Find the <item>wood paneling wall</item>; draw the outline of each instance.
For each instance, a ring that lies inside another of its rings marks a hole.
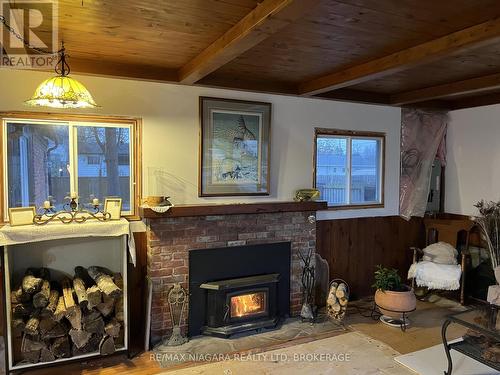
[[[422,219],[414,218],[408,222],[397,216],[378,217],[317,221],[317,252],[328,261],[330,272],[330,279],[341,278],[347,281],[351,289],[352,299],[372,295],[373,274],[377,264],[398,269],[402,278],[406,279],[407,272],[412,260],[412,253],[409,248],[413,246],[423,246],[425,242],[425,232]]]
[[[132,357],[144,351],[144,346],[146,334],[147,304],[146,306],[147,296],[147,287],[146,283],[147,267],[147,245],[146,232],[133,232],[136,252],[136,267],[128,262],[128,280],[129,324],[129,356]]]

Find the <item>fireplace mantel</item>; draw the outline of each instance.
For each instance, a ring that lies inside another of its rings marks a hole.
[[[173,207],[165,213],[158,213],[149,208],[143,207],[140,208],[140,217],[149,219],[173,217],[185,217],[202,216],[248,214],[270,213],[289,212],[300,212],[324,210],[328,209],[326,201],[315,201],[303,202],[285,201],[283,202],[268,202],[231,204],[191,205],[177,205]]]

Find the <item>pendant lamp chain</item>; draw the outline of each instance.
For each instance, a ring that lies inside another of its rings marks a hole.
[[[35,92],[31,98],[25,101],[25,105],[36,106],[56,108],[93,108],[98,107],[90,93],[83,84],[73,78],[68,76],[71,70],[66,60],[66,51],[63,41],[61,49],[55,53],[60,57],[54,69],[57,75],[45,80],[36,88]],[[0,22],[5,26],[7,30],[23,43],[25,47],[40,54],[53,55],[31,45],[11,26],[6,21],[5,16],[0,16]]]
[[[40,54],[51,55],[57,54],[61,51],[59,51],[55,53],[49,53],[40,48],[32,46],[28,41],[27,41],[18,33],[16,31],[13,27],[8,24],[6,18],[2,15],[0,15],[0,23],[2,23],[6,29],[20,41],[22,42],[24,46],[31,50]]]
[[[59,75],[63,77],[67,76],[70,72],[70,68],[67,62],[66,61],[66,56],[65,51],[64,42],[62,42],[62,46],[58,53],[60,57],[55,67],[55,72]]]

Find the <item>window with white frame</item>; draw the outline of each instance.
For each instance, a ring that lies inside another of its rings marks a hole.
[[[31,119],[28,115],[23,118],[18,116],[2,118],[3,151],[4,207],[42,206],[44,201],[51,197],[57,209],[61,209],[67,196],[72,192],[78,194],[80,204],[89,204],[94,197],[103,202],[106,197],[122,197],[122,216],[137,216],[137,199],[139,187],[136,182],[140,161],[135,159],[139,145],[137,141],[138,123],[135,119],[127,120],[100,121],[97,117],[91,121],[74,117],[69,120],[60,120],[55,116],[45,120],[42,116],[35,116]],[[5,220],[7,210],[3,209],[3,215]]]
[[[385,134],[381,133],[349,131],[328,129],[316,129],[315,133],[314,178],[314,184],[321,194],[321,199],[326,200],[330,207],[346,208],[372,206],[383,206],[384,158]]]

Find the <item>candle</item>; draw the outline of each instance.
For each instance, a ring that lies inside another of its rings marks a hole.
[[[52,206],[51,205],[50,201],[46,200],[45,202],[44,200],[43,207],[43,208],[48,209]]]
[[[95,206],[99,205],[99,199],[97,198],[93,198],[92,200],[92,204]]]
[[[77,197],[77,196],[76,192],[71,192],[70,198],[71,196],[72,199],[76,199]]]

